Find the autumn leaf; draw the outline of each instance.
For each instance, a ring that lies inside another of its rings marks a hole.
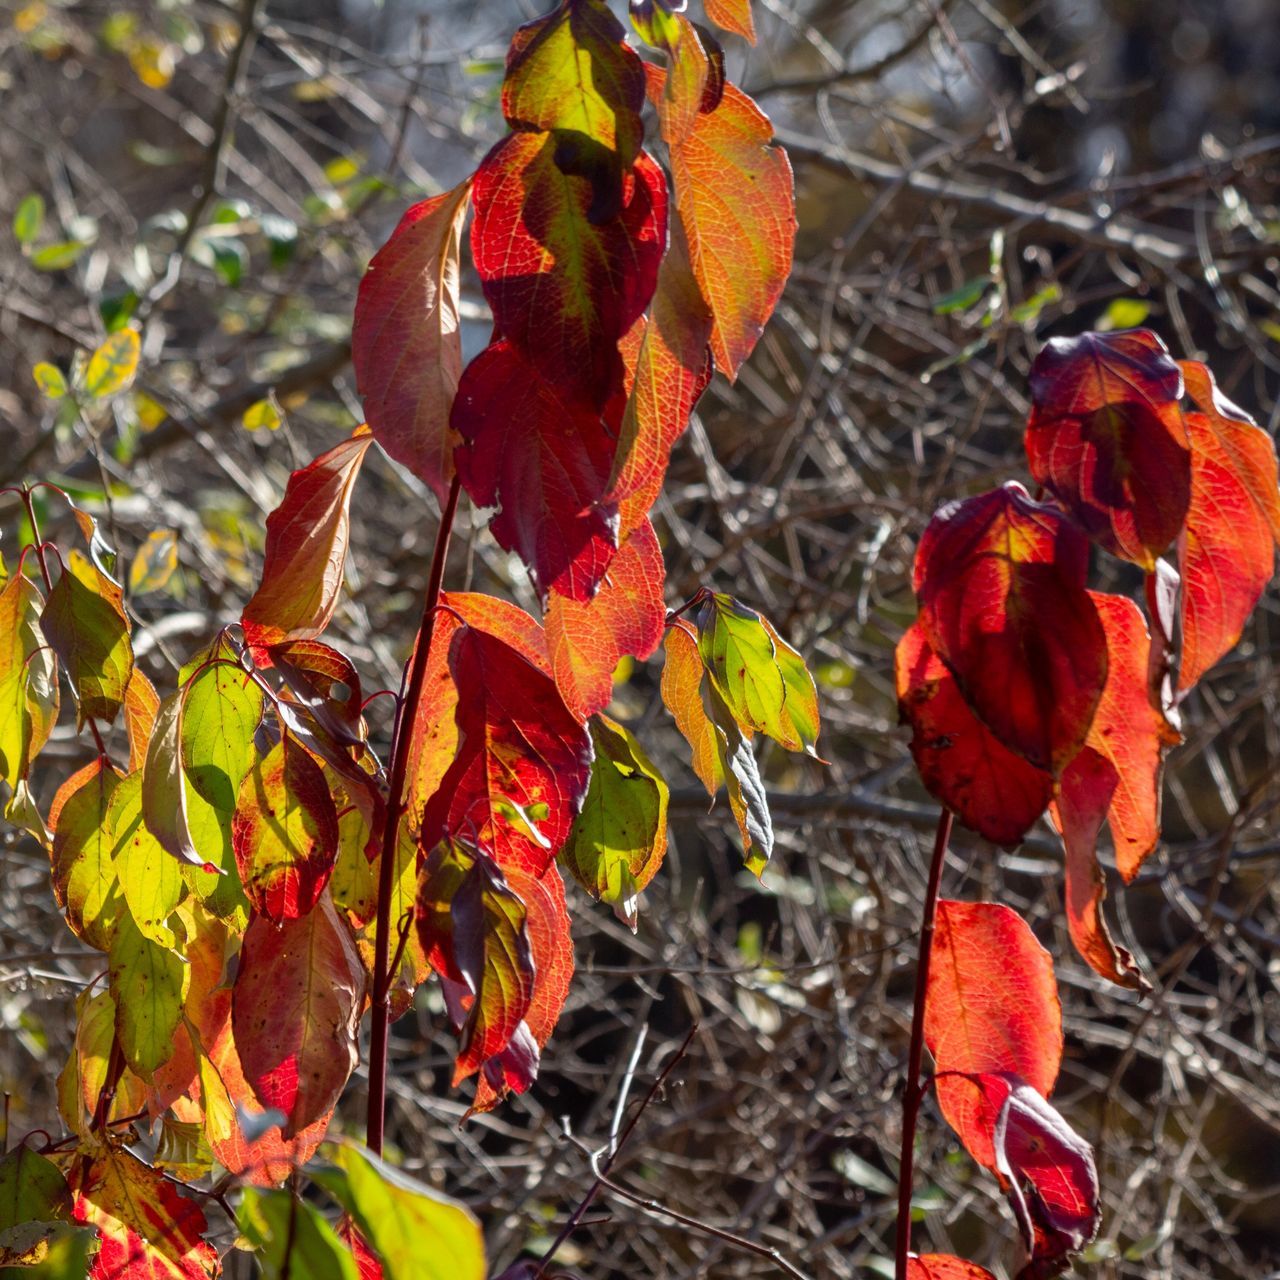
[[[140,770],[145,761],[148,745],[153,732],[160,704],[160,698],[154,686],[141,668],[135,665],[125,689],[124,705],[125,723],[129,745],[129,771]]]
[[[352,361],[370,429],[385,451],[431,487],[443,507],[453,473],[454,436],[449,427],[449,415],[462,367],[459,310],[459,254],[461,230],[469,205],[469,181],[444,194],[415,204],[404,214],[394,232],[371,261],[359,287],[352,332]]]
[[[233,848],[244,892],[255,911],[277,923],[304,916],[313,910],[332,873],[338,847],[338,823],[336,809],[323,772],[306,751],[285,733],[264,758],[254,762],[242,781],[232,823]]]
[[[78,698],[78,723],[82,726],[89,719],[112,722],[123,703],[133,667],[133,654],[121,588],[79,551],[70,551],[61,576],[51,591],[41,617],[41,630],[63,665]]]
[[[637,923],[637,897],[658,871],[667,848],[667,809],[669,790],[665,780],[629,729],[601,714],[588,723],[595,751],[588,793],[560,857],[560,863],[591,896],[612,906],[618,917],[634,931]]]
[[[1178,557],[1182,580],[1180,616],[1182,637],[1177,687],[1180,693],[1189,690],[1239,639],[1247,619],[1274,573],[1275,545],[1280,539],[1280,491],[1277,487],[1276,449],[1270,435],[1220,393],[1209,370],[1202,363],[1187,361],[1180,364],[1188,396],[1197,408],[1183,415],[1191,448],[1191,493],[1184,534],[1179,542]]]
[[[462,484],[476,505],[499,508],[489,525],[499,544],[521,556],[543,597],[552,590],[577,601],[591,600],[617,552],[618,510],[605,497],[616,445],[596,409],[546,378],[536,362],[521,355],[510,342],[501,341],[484,350],[464,371],[454,406],[453,424],[462,441],[454,457]]]
[[[66,913],[67,923],[76,934],[98,950],[109,951],[120,918],[127,913],[114,862],[114,839],[108,819],[112,797],[121,777],[104,757],[98,757],[65,782],[51,805],[48,824],[53,832],[52,863],[52,886],[57,903]]]
[[[704,7],[709,20],[723,29],[741,36],[753,45],[757,41],[751,9],[751,0],[704,0]]]
[[[168,584],[178,566],[177,535],[173,530],[158,530],[149,534],[135,556],[130,567],[128,582],[130,594],[135,595],[161,590]]]
[[[1033,477],[1063,502],[1087,533],[1109,551],[1150,571],[1157,556],[1177,538],[1187,514],[1190,492],[1190,457],[1178,402],[1183,378],[1160,338],[1146,329],[1051,339],[1036,358],[1030,374],[1033,408],[1024,439]]]
[[[642,151],[623,181],[623,205],[617,215],[596,223],[591,220],[595,195],[589,180],[563,172],[556,162],[558,147],[555,135],[517,132],[500,141],[483,160],[475,176],[473,199],[476,214],[471,231],[472,255],[498,331],[565,395],[602,409],[622,381],[617,343],[649,304],[666,240],[667,185],[660,167]]]
[[[82,384],[85,394],[93,399],[106,399],[127,389],[133,382],[140,356],[141,340],[137,331],[127,328],[110,335],[92,354],[86,367]]]
[[[58,1166],[24,1143],[0,1157],[0,1268],[37,1265],[48,1258],[50,1245],[71,1217],[72,1201],[67,1182]]]
[[[276,1108],[288,1118],[281,1135],[291,1139],[332,1109],[357,1062],[357,1030],[364,997],[364,972],[352,936],[327,895],[322,895],[315,908],[304,916],[277,925],[261,915],[253,917],[244,937],[232,1001],[232,1029],[244,1076],[264,1109]]]
[[[928,524],[917,549],[913,581],[920,606],[919,621],[928,644],[954,675],[967,704],[1005,746],[1035,766],[1059,775],[1082,747],[1107,678],[1106,635],[1084,584],[1088,555],[1086,539],[1054,508],[1033,502],[1020,485],[1012,483],[940,510]]]
[[[165,850],[180,861],[196,867],[203,867],[207,863],[193,844],[188,817],[188,799],[182,753],[184,703],[188,691],[185,686],[161,702],[143,768],[141,796],[144,822]]]
[[[907,630],[897,647],[895,659],[897,695],[901,721],[912,728],[911,751],[924,787],[963,823],[996,845],[1014,847],[1043,813],[1055,793],[1053,776],[1010,751],[970,710],[952,673],[929,645],[918,621]]]
[[[246,641],[254,647],[267,647],[293,640],[315,639],[326,628],[335,610],[343,578],[349,533],[349,508],[352,489],[373,436],[364,428],[291,475],[282,502],[267,519],[265,560],[261,584],[243,610],[242,620]]]
[[[168,853],[145,825],[142,812],[142,774],[134,772],[121,779],[114,789],[108,804],[105,826],[110,835],[114,868],[126,903],[138,929],[145,937],[165,948],[174,948],[176,938],[168,920],[186,891],[178,862]]]
[[[246,1189],[239,1208],[237,1222],[242,1234],[254,1249],[255,1260],[266,1280],[360,1280],[353,1254],[319,1210],[290,1190]]]
[[[936,1254],[914,1255],[908,1257],[907,1280],[996,1280],[990,1272],[977,1264],[959,1258],[953,1255]]]
[[[613,697],[613,674],[620,660],[627,655],[643,660],[652,654],[662,639],[665,618],[663,557],[656,535],[647,517],[628,537],[612,561],[597,593],[587,602],[576,601],[553,591],[548,601],[545,622],[546,638],[557,685],[570,711],[581,720],[605,708]]]
[[[87,1163],[75,1186],[74,1219],[97,1229],[101,1242],[88,1280],[124,1280],[135,1276],[149,1280],[202,1280],[219,1275],[220,1264],[214,1247],[203,1238],[208,1224],[196,1200],[126,1150],[108,1148]]]
[[[109,956],[109,988],[115,1003],[117,1041],[128,1065],[144,1080],[174,1053],[174,1036],[181,1019],[189,972],[183,958],[141,933],[130,914],[122,914],[113,934]]]
[[[540,875],[561,848],[587,791],[591,757],[590,738],[584,726],[567,709],[553,681],[506,640],[476,628],[464,627],[455,632],[449,646],[449,669],[457,694],[455,717],[458,751],[426,805],[422,825],[422,847],[429,848],[452,837],[474,841],[489,851],[502,869],[522,867]]]
[[[722,51],[715,47],[709,33],[702,32],[682,13],[669,11],[659,4],[631,7],[631,24],[648,44],[667,55],[667,74],[658,108],[661,136],[672,147],[685,140],[696,124],[698,114],[714,110],[723,94],[725,84]]]
[[[781,294],[790,269],[796,228],[793,175],[784,149],[771,145],[773,133],[769,120],[747,94],[726,81],[721,99],[711,113],[699,113],[688,136],[670,148],[676,208],[687,239],[694,274],[713,319],[711,346],[716,365],[732,381],[754,347]],[[649,67],[650,94],[655,97],[666,87],[663,72]],[[742,201],[732,193],[749,190],[750,198]]]
[[[18,572],[0,587],[0,776],[13,790],[28,773],[30,765],[49,739],[59,708],[56,661],[39,628],[43,600],[37,587]]]
[[[299,641],[272,649],[272,662],[287,686],[287,697],[306,709],[322,730],[343,746],[362,747],[368,735],[363,715],[363,698],[359,674],[349,659],[337,650],[318,641]]]
[[[695,635],[687,622],[678,621],[668,629],[664,645],[664,665],[660,688],[663,701],[681,733],[691,746],[693,771],[702,782],[709,796],[714,797],[724,778],[717,749],[715,727],[706,710],[701,693],[705,671]]]
[[[986,1107],[986,1095],[959,1076],[985,1072],[1013,1072],[1047,1096],[1056,1082],[1063,1049],[1061,1011],[1051,959],[1022,918],[1010,908],[996,904],[942,900],[938,904],[925,1007],[925,1041],[935,1061],[936,1092],[943,1114],[979,1163],[994,1168],[993,1136],[997,1112]]]

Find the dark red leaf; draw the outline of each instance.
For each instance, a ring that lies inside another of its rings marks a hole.
[[[1087,542],[1057,509],[1033,502],[1021,486],[1012,483],[940,510],[927,526],[916,553],[914,581],[925,639],[956,678],[968,705],[1005,746],[1036,766],[1059,775],[1082,747],[1105,683],[1107,668],[1106,636],[1085,585]]]
[[[454,404],[453,425],[464,441],[455,454],[459,476],[471,499],[481,506],[499,508],[489,527],[500,544],[520,556],[544,596],[553,590],[578,601],[591,599],[618,549],[617,504],[604,500],[617,444],[595,408],[548,380],[533,361],[522,356],[511,343],[502,340],[484,351],[465,369]]]
[[[1243,627],[1273,573],[1276,541],[1280,541],[1280,497],[1275,446],[1269,434],[1256,426],[1246,413],[1221,395],[1208,368],[1192,360],[1181,364],[1187,392],[1197,408],[1184,416],[1191,447],[1191,499],[1178,556],[1182,579],[1181,616],[1182,640],[1177,689],[1185,692],[1239,640]]]
[[[1161,340],[1148,330],[1084,334],[1075,338],[1052,338],[1041,351],[1031,370],[1033,405],[1025,442],[1032,475],[1066,505],[1088,534],[1113,553],[1151,570],[1156,557],[1177,538],[1187,513],[1190,494],[1190,460],[1178,402],[1182,389],[1182,376]]]

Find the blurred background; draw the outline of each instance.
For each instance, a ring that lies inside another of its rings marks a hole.
[[[733,387],[717,377],[678,449],[656,514],[673,607],[705,583],[759,607],[812,662],[823,703],[825,766],[762,748],[779,846],[761,884],[745,874],[724,799],[711,812],[657,699],[660,659],[622,672],[613,712],[636,729],[673,785],[671,848],[632,934],[571,887],[579,976],[533,1092],[459,1128],[468,1100],[448,1087],[453,1038],[430,992],[394,1029],[390,1135],[407,1169],[470,1203],[485,1222],[494,1270],[545,1247],[591,1183],[586,1161],[561,1128],[597,1147],[698,1025],[614,1171],[638,1195],[777,1251],[814,1278],[890,1275],[900,1108],[918,920],[935,810],[917,784],[893,701],[892,648],[914,614],[909,565],[919,530],[939,503],[1027,474],[1021,448],[1029,362],[1046,336],[1147,324],[1181,357],[1206,357],[1227,394],[1273,433],[1280,427],[1280,4],[1275,0],[756,0],[757,47],[726,38],[729,72],[769,111],[796,170],[800,231],[793,279],[755,356]],[[134,600],[137,651],[158,685],[244,603],[260,563],[264,522],[290,473],[360,421],[348,357],[352,306],[361,270],[411,201],[455,184],[505,130],[496,102],[506,40],[538,7],[496,0],[5,3],[0,18],[0,481],[55,478],[101,514],[127,559],[154,533],[172,533],[172,572]],[[1156,986],[1148,1000],[1106,985],[1078,960],[1065,937],[1059,845],[1046,826],[1009,854],[960,833],[948,863],[944,893],[1007,902],[1027,914],[1058,963],[1068,1045],[1056,1102],[1097,1151],[1104,1203],[1103,1229],[1079,1269],[1099,1277],[1258,1277],[1280,1273],[1280,731],[1276,723],[1280,617],[1269,592],[1241,643],[1184,704],[1185,743],[1169,759],[1163,844],[1129,890],[1113,882],[1109,919]],[[67,1054],[74,999],[95,971],[55,912],[44,853],[12,830],[0,832],[0,1071],[11,1134],[59,1126],[52,1087]],[[433,498],[380,456],[367,464],[356,499],[350,589],[330,633],[375,686],[394,687],[411,640],[437,516]],[[776,1262],[606,1192],[557,1259],[583,1277],[770,1277]],[[993,1179],[972,1165],[928,1100],[917,1152],[916,1248],[953,1250],[1010,1277],[1020,1264],[1016,1230]],[[30,368],[93,348],[122,317],[144,322],[143,365],[133,393],[78,427],[39,394]],[[537,606],[522,572],[465,513],[447,579]],[[50,789],[82,759],[68,728],[41,760]],[[473,274],[464,279],[468,352],[487,341],[487,317]],[[1095,583],[1132,592],[1128,567],[1098,559]],[[358,1133],[365,1089],[357,1077],[339,1117]],[[19,512],[0,501],[0,552],[14,547]]]

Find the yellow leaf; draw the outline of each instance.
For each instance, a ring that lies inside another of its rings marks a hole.
[[[47,14],[47,6],[40,0],[34,0],[34,2],[26,5],[17,11],[13,18],[13,25],[16,31],[22,34],[28,34],[35,30],[43,21]]]
[[[35,364],[32,369],[32,375],[41,393],[47,398],[54,401],[61,399],[66,395],[68,388],[63,374],[57,367],[50,363],[41,361]]]
[[[253,431],[264,429],[272,431],[279,429],[283,422],[283,415],[273,396],[253,403],[245,412],[242,419],[242,424],[246,430]]]
[[[175,51],[173,45],[148,37],[144,37],[132,43],[128,51],[129,62],[139,80],[149,88],[160,89],[167,87],[172,80],[176,66]]]
[[[132,382],[136,372],[140,353],[140,337],[136,330],[123,329],[110,336],[95,350],[89,362],[84,379],[84,390],[95,399],[106,398],[126,389]]]
[[[163,405],[143,391],[134,391],[133,396],[133,402],[134,412],[139,425],[144,432],[150,432],[160,425],[169,416]]]
[[[134,595],[161,590],[169,581],[176,569],[178,563],[177,544],[177,533],[171,530],[158,530],[151,533],[135,555],[129,573],[129,592]]]

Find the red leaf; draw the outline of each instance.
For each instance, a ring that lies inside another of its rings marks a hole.
[[[342,582],[349,534],[350,494],[373,436],[362,427],[353,436],[324,453],[307,466],[292,473],[281,503],[268,518],[262,583],[243,611],[242,622],[247,643],[256,647],[267,647],[288,641],[318,638],[333,616]]]
[[[371,261],[359,287],[352,332],[352,361],[370,429],[385,451],[430,486],[443,506],[452,476],[454,440],[448,418],[462,367],[459,321],[459,246],[470,194],[469,181],[440,196],[420,202],[406,212],[390,238]]]
[[[677,209],[687,237],[694,274],[713,317],[711,345],[716,364],[731,380],[754,347],[779,298],[790,271],[796,226],[792,169],[784,149],[771,145],[773,133],[769,120],[747,94],[728,82],[714,111],[699,114],[689,135],[670,150]],[[664,84],[662,71],[649,67],[651,94]],[[732,194],[750,191],[748,200]]]
[[[274,1108],[286,1114],[283,1137],[292,1138],[332,1109],[357,1062],[357,1030],[364,997],[364,971],[351,932],[326,894],[309,914],[276,926],[262,916],[253,917],[245,934],[233,993],[232,1020],[234,1036],[245,1077],[264,1108]]]
[[[307,915],[314,908],[332,872],[338,846],[337,813],[323,771],[302,747],[286,733],[264,758],[256,760],[242,782],[232,823],[232,840],[237,866],[246,896],[255,910],[277,923]]]
[[[1005,746],[1038,767],[1059,774],[1082,747],[1105,683],[1107,664],[1106,637],[1084,583],[1088,543],[1056,509],[1033,502],[1021,486],[1012,483],[940,510],[926,528],[916,555],[914,585],[920,604],[919,621],[930,646],[953,673],[969,706]]]
[[[673,445],[687,427],[693,408],[710,380],[713,369],[708,345],[713,324],[689,262],[687,240],[678,218],[672,224],[671,243],[661,265],[649,315],[624,337],[621,349],[627,368],[628,390],[607,497],[618,504],[623,538],[645,518],[660,492]]]
[[[1054,793],[1053,776],[1010,751],[970,710],[953,675],[929,646],[919,621],[906,631],[896,650],[896,678],[901,721],[912,728],[911,752],[925,788],[969,827],[997,845],[1015,846],[1046,809]]]
[[[959,1084],[982,1098],[981,1112],[993,1119],[986,1139],[993,1158],[985,1164],[996,1173],[1014,1211],[1032,1260],[1018,1272],[1017,1280],[1045,1280],[1067,1269],[1068,1255],[1082,1249],[1095,1237],[1100,1220],[1099,1187],[1092,1149],[1036,1090],[1012,1073],[978,1073]]]
[[[1275,446],[1269,434],[1253,424],[1248,415],[1220,394],[1209,370],[1201,363],[1188,361],[1181,365],[1187,391],[1197,410],[1184,415],[1191,446],[1191,498],[1178,555],[1182,579],[1181,617],[1182,641],[1177,690],[1186,691],[1239,640],[1243,627],[1273,573],[1276,541],[1280,541],[1280,497]]]
[[[935,1061],[937,1097],[944,1115],[977,1161],[992,1168],[995,1158],[991,1144],[996,1112],[962,1075],[986,1072],[1011,1072],[1026,1079],[1044,1094],[1050,1093],[1058,1075],[1063,1047],[1060,1006],[1051,959],[1023,919],[1007,906],[971,902],[939,901],[925,1008],[925,1041]]]
[[[1187,512],[1190,493],[1190,459],[1178,404],[1183,378],[1160,338],[1146,329],[1114,333],[1086,333],[1074,338],[1052,338],[1038,355],[1031,372],[1033,409],[1024,440],[1033,476],[1063,502],[1090,536],[1111,552],[1151,571],[1156,557],[1177,537]]]
[[[101,1244],[89,1270],[89,1280],[206,1280],[222,1271],[215,1249],[203,1237],[208,1225],[198,1203],[149,1166],[125,1150],[107,1149],[87,1164],[80,1177],[72,1214],[75,1221],[97,1228]]]
[[[593,222],[594,191],[589,180],[563,172],[557,163],[558,145],[555,135],[516,132],[496,145],[481,163],[475,177],[472,252],[485,296],[493,311],[496,331],[537,365],[548,381],[592,405],[603,407],[621,381],[617,342],[644,310],[652,295],[666,239],[666,180],[659,166],[641,151],[631,172],[623,177],[623,206],[617,216]]]
[[[527,929],[535,970],[532,998],[524,1019],[524,1027],[540,1051],[533,1065],[535,1075],[540,1056],[560,1016],[574,973],[571,923],[566,904],[563,881],[554,863],[540,879],[516,869],[506,879],[525,904]],[[491,1111],[509,1091],[523,1094],[532,1082],[525,1054],[507,1050],[483,1065],[471,1113]]]
[[[612,697],[614,670],[624,654],[643,659],[651,655],[662,640],[665,617],[663,557],[653,527],[646,518],[630,535],[613,560],[597,595],[583,604],[553,592],[548,603],[545,625],[555,679],[566,704],[574,715],[583,720],[607,706]]]
[[[996,1280],[989,1271],[975,1263],[961,1259],[953,1255],[938,1254],[908,1255],[907,1280]]]
[[[451,837],[470,841],[489,851],[504,871],[519,867],[541,875],[563,845],[587,790],[592,752],[589,733],[567,708],[553,681],[506,640],[468,626],[457,631],[449,646],[449,667],[457,692],[456,717],[458,752],[427,803],[423,818],[421,844],[428,849]]]
[[[753,44],[757,41],[751,9],[751,0],[704,0],[704,9],[709,20],[721,28],[741,36]]]
[[[367,737],[360,678],[353,664],[339,651],[319,641],[298,641],[272,649],[272,663],[284,681],[291,699],[313,716],[320,728],[343,746],[361,747]]]
[[[337,1226],[336,1233],[349,1247],[356,1263],[359,1280],[383,1280],[383,1271],[381,1263],[349,1216],[344,1214]]]
[[[500,508],[489,525],[500,545],[519,554],[544,597],[553,590],[577,600],[591,599],[617,550],[618,520],[616,504],[604,501],[617,444],[597,410],[547,379],[507,341],[500,341],[487,348],[465,369],[454,406],[453,425],[464,441],[454,456],[463,486],[477,505]]]

